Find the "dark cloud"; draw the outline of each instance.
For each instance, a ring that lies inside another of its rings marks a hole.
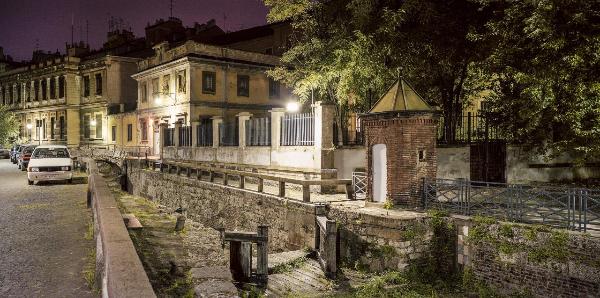
[[[156,19],[169,17],[169,0],[107,0],[103,1],[81,0],[0,0],[0,44],[4,49],[5,53],[11,55],[17,60],[29,59],[37,43],[40,49],[54,51],[58,49],[61,53],[65,51],[65,43],[71,39],[71,20],[73,15],[75,34],[75,40],[86,40],[86,21],[88,22],[89,42],[93,48],[98,48],[105,41],[110,16],[121,18],[130,25],[136,36],[143,36],[144,28],[148,23],[153,23]],[[211,19],[215,19],[220,27],[229,31],[265,24],[267,9],[261,0],[174,0],[173,15],[181,19],[186,26],[191,26],[194,22],[203,23]]]

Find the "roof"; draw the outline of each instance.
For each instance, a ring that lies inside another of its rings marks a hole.
[[[286,23],[284,22],[275,22],[277,23],[272,23],[255,27],[253,27],[216,36],[207,43],[218,45],[227,45],[239,42],[258,38],[273,35],[274,32],[273,27]]]
[[[434,110],[414,89],[407,81],[400,77],[388,91],[387,93],[380,98],[369,112],[370,113],[396,112],[397,111],[432,111]]]
[[[67,146],[63,145],[34,145],[38,147],[36,148],[46,148],[51,149],[62,148],[67,149]]]

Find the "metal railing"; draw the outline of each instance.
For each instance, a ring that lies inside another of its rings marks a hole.
[[[266,117],[264,118],[253,118],[246,121],[246,146],[271,146],[271,128],[270,117]]]
[[[438,143],[468,143],[481,141],[496,140],[501,139],[498,128],[490,123],[490,114],[484,113],[474,113],[468,112],[467,114],[458,116],[454,128],[449,127],[453,125],[447,121],[443,116],[439,118],[438,130],[437,135]]]
[[[167,147],[176,145],[174,143],[174,138],[175,128],[169,128],[165,127],[164,130],[164,139],[163,146]]]
[[[352,183],[354,191],[355,197],[357,199],[364,199],[366,198],[367,190],[367,173],[365,172],[353,172],[352,175]]]
[[[301,114],[287,114],[282,117],[281,126],[281,146],[310,146],[314,145],[314,115],[311,113],[305,113]]]
[[[181,126],[183,127],[179,127],[178,136],[179,137],[178,142],[178,146],[181,147],[191,147],[192,145],[192,127],[190,126]]]
[[[439,209],[448,211],[455,214],[490,216],[501,220],[525,223],[549,225],[555,227],[586,232],[591,231],[600,231],[600,190],[576,188],[522,185],[472,181],[461,179],[454,180],[446,179],[424,179],[423,184],[423,192],[422,201],[424,209]]]
[[[196,129],[196,133],[197,139],[196,146],[201,147],[209,147],[213,146],[213,135],[212,120],[210,119],[203,119]]]
[[[239,146],[239,127],[237,119],[235,121],[229,122],[224,122],[219,124],[219,146]]]

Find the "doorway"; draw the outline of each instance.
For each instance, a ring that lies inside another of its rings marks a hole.
[[[160,135],[159,131],[154,131],[153,134],[153,155],[155,156],[159,156],[160,154]]]
[[[376,202],[382,203],[386,201],[387,193],[387,149],[385,144],[377,144],[372,147],[372,155],[373,159],[372,163],[373,175],[373,201]]]

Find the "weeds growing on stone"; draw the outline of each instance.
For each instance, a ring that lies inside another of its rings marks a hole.
[[[96,283],[96,252],[95,248],[90,250],[86,259],[86,263],[82,272],[83,277],[90,290],[91,290],[95,293],[99,293],[100,289]]]
[[[84,239],[89,240],[95,239],[94,238],[94,224],[92,220],[90,220],[87,225],[87,227],[86,231],[84,235]]]

